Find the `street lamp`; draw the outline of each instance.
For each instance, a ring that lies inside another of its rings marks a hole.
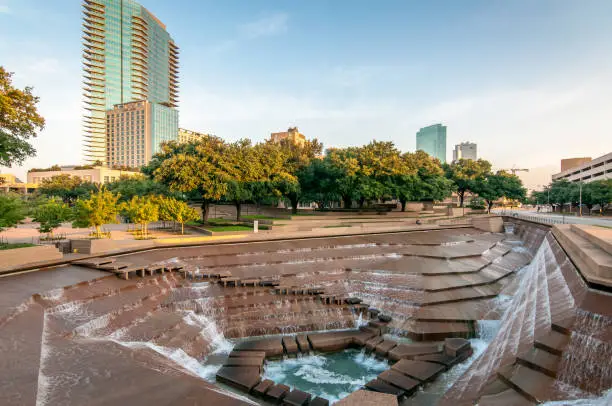
[[[579,183],[579,216],[582,217],[582,180],[580,180]]]

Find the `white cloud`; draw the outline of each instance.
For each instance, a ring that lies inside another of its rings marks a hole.
[[[266,15],[254,21],[245,24],[241,26],[241,30],[247,38],[256,38],[276,35],[287,31],[288,25],[288,14],[281,12]]]

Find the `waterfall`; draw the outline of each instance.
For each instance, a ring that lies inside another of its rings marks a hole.
[[[450,404],[460,398],[464,400],[474,400],[478,398],[479,393],[499,368],[513,363],[517,355],[529,349],[533,344],[535,338],[550,331],[552,319],[550,304],[552,300],[561,310],[574,308],[574,302],[556,260],[548,240],[544,239],[530,264],[517,274],[516,278],[507,288],[508,294],[513,291],[514,295],[503,313],[498,327],[491,322],[481,320],[478,324],[481,333],[495,335],[490,344],[482,354],[456,382],[444,396],[442,404]]]
[[[610,363],[612,356],[612,342],[604,340],[601,335],[605,335],[607,330],[612,330],[612,318],[584,311],[578,309],[576,316],[568,349],[564,353],[560,368],[559,380],[570,385],[579,387],[591,393],[599,394],[603,391],[612,387],[612,367]],[[608,395],[612,398],[612,393]]]

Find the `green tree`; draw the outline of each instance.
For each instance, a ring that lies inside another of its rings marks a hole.
[[[70,220],[72,213],[68,205],[59,200],[53,198],[41,204],[35,209],[33,221],[40,223],[39,230],[40,233],[47,233],[52,235],[55,228],[59,227],[62,223]]]
[[[182,144],[171,142],[163,144],[160,152],[155,155],[147,167],[143,168],[143,172],[152,176],[155,180],[164,184],[172,191],[187,193],[192,193],[202,199],[201,209],[203,222],[208,220],[210,202],[220,200],[227,192],[229,177],[226,170],[228,161],[227,144],[218,137],[210,136],[204,136],[197,142]]]
[[[106,186],[109,191],[120,194],[120,201],[125,202],[130,200],[135,196],[162,195],[167,196],[172,195],[167,186],[146,177],[144,175],[132,176],[123,175],[118,179],[110,183]]]
[[[162,205],[165,206],[163,210],[167,211],[167,212],[171,221],[180,223],[181,227],[181,234],[184,234],[184,223],[198,219],[199,216],[196,210],[188,206],[186,202],[182,201],[172,198],[163,198],[163,202]]]
[[[570,203],[574,201],[577,194],[578,186],[577,184],[570,182],[566,179],[554,181],[549,185],[550,193],[550,202],[557,205],[560,209],[562,213],[565,205]]]
[[[65,203],[72,205],[78,198],[85,198],[95,191],[96,191],[96,185],[90,182],[83,182],[81,178],[76,176],[72,176],[67,174],[61,174],[50,177],[52,179],[44,179],[41,184],[38,190],[38,193],[48,197],[58,197]]]
[[[316,202],[319,208],[329,207],[332,203],[341,199],[336,187],[337,180],[341,175],[339,170],[331,166],[327,160],[321,159],[312,159],[310,164],[297,172],[297,177],[299,181],[299,186],[301,190],[301,200],[309,202]]]
[[[394,179],[395,191],[395,195],[400,202],[403,211],[405,211],[406,202],[411,200],[418,201],[439,201],[451,195],[453,184],[450,180],[445,178],[443,169],[439,160],[420,150],[413,153],[406,153],[402,155],[403,165],[403,173]]]
[[[470,159],[461,159],[449,165],[445,165],[445,169],[446,177],[454,183],[460,202],[460,207],[463,207],[464,203],[465,192],[469,191],[473,192],[478,183],[483,181],[491,172],[491,165],[488,161],[480,159],[475,161]]]
[[[33,95],[31,86],[22,90],[15,88],[12,84],[12,73],[7,72],[4,67],[0,66],[0,166],[10,166],[15,163],[20,165],[26,157],[35,156],[36,151],[30,143],[29,139],[36,136],[38,131],[43,130],[45,122],[43,117],[38,114],[37,105],[39,98]]]
[[[25,217],[26,210],[21,199],[18,195],[10,194],[0,194],[0,231],[4,231],[5,229],[13,227],[20,223]]]
[[[159,211],[158,206],[153,199],[149,197],[135,196],[129,201],[122,203],[119,207],[123,214],[125,214],[130,220],[132,222],[140,225],[143,237],[148,235],[148,223],[157,221],[159,218]]]
[[[473,192],[477,193],[480,198],[484,199],[487,205],[487,211],[490,213],[492,207],[495,201],[501,198],[504,198],[512,200],[521,200],[525,198],[526,190],[523,186],[521,180],[515,175],[510,174],[504,171],[499,171],[495,174],[490,174],[483,179],[476,179],[473,184],[472,189]]]
[[[74,214],[73,227],[95,227],[95,234],[97,238],[101,238],[101,226],[105,224],[117,223],[118,205],[118,200],[120,196],[102,188],[92,194],[86,199],[82,198],[76,201],[74,209]]]
[[[239,221],[241,216],[241,207],[244,202],[252,199],[253,184],[265,181],[263,171],[262,162],[258,159],[257,152],[252,146],[249,140],[244,139],[226,146],[227,162],[224,169],[227,175],[227,186],[224,198],[233,203],[236,209],[236,220]]]
[[[583,200],[591,212],[592,207],[595,205],[599,205],[601,215],[602,214],[606,206],[612,202],[612,179],[607,179],[605,180],[600,180],[587,183],[583,185]]]

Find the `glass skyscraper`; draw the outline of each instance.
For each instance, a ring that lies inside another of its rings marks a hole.
[[[416,150],[422,150],[432,156],[439,159],[442,163],[446,163],[446,131],[447,127],[440,124],[437,124],[422,128],[416,134]]]
[[[166,30],[166,26],[145,8],[133,0],[84,0],[83,5],[84,84],[86,111],[85,118],[85,157],[88,162],[100,161],[108,165],[113,165],[109,146],[111,142],[107,124],[106,113],[118,105],[143,100],[151,103],[155,121],[160,123],[156,128],[162,129],[163,133],[151,135],[153,139],[167,139],[174,134],[174,140],[178,135],[178,113],[176,109],[178,101],[178,48]],[[150,147],[157,150],[157,144]],[[169,128],[176,123],[176,128]]]

